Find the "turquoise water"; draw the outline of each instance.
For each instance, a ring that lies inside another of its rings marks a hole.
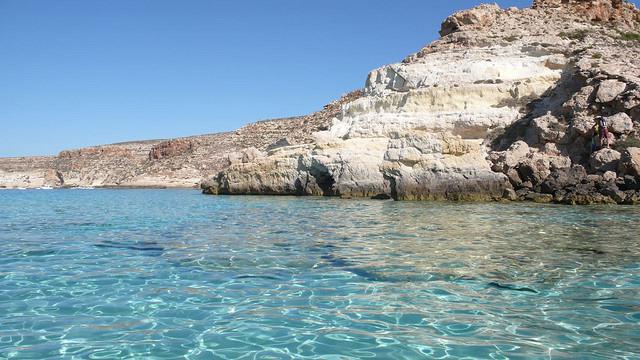
[[[466,204],[271,197],[212,197],[186,190],[4,190],[0,192],[0,358],[53,359],[185,358],[190,359],[366,359],[472,358],[487,359],[581,359],[640,359],[640,207],[576,207],[527,204]]]

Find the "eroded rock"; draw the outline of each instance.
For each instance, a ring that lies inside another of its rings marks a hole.
[[[591,155],[590,164],[593,170],[598,172],[615,171],[618,169],[618,165],[621,158],[621,154],[617,151],[612,149],[606,149],[606,148],[595,152]]]
[[[607,123],[611,131],[617,134],[627,134],[633,131],[633,122],[631,118],[624,112],[619,113],[614,115],[606,118],[607,119]]]
[[[613,79],[601,81],[596,94],[596,101],[603,103],[608,103],[612,101],[626,89],[626,83]]]
[[[580,184],[587,176],[586,169],[579,164],[567,169],[556,169],[547,177],[541,185],[541,191],[548,194],[552,194],[557,191]]]
[[[564,138],[567,127],[567,125],[562,123],[554,116],[547,114],[547,115],[537,118],[532,121],[532,129],[537,132],[539,139],[540,143],[550,142],[554,143],[559,142]]]
[[[442,23],[440,33],[442,37],[466,28],[479,28],[489,26],[495,19],[498,12],[501,11],[500,7],[496,5],[484,4],[469,10],[462,11],[450,16]]]
[[[631,147],[624,150],[621,155],[619,163],[619,170],[620,174],[625,175],[629,175],[640,178],[640,148],[635,147]]]

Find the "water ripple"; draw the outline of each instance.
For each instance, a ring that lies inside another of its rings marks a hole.
[[[171,190],[7,191],[0,192],[0,358],[90,358],[284,359],[541,358],[639,358],[640,349],[640,209],[633,207],[571,207],[530,204],[480,204],[424,203],[306,198],[236,197],[205,197],[194,191]]]

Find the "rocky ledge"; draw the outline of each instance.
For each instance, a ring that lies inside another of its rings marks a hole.
[[[640,35],[636,32],[640,24],[640,12],[630,3],[615,0],[571,1],[536,0],[531,8],[521,9],[484,5],[454,14],[444,21],[440,33],[442,37],[399,63],[372,70],[367,79],[363,96],[344,105],[327,130],[314,133],[312,142],[294,146],[276,146],[264,151],[250,148],[228,156],[229,166],[203,185],[204,192],[210,194],[274,194],[388,198],[403,200],[445,199],[462,200],[526,200],[575,204],[608,203],[632,204],[640,201],[640,153],[638,135],[640,116]],[[596,116],[604,116],[608,124],[610,148],[591,149]]]

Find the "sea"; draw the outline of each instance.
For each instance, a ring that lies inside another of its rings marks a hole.
[[[50,190],[0,190],[0,359],[529,359],[640,359],[640,206],[572,206],[524,203],[404,202],[303,197],[205,196],[196,190],[58,189]]]

